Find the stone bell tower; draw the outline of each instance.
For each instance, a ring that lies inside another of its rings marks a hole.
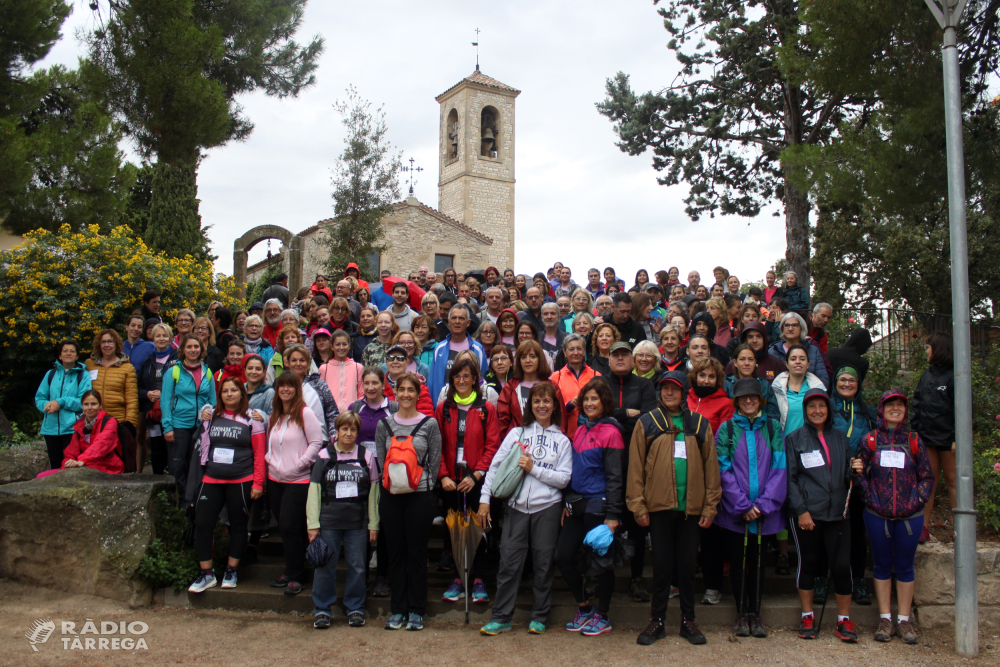
[[[440,104],[440,124],[439,211],[494,240],[489,249],[490,264],[500,269],[513,268],[515,221],[514,215],[515,157],[515,99],[521,92],[479,72],[478,64],[474,72],[435,98]]]

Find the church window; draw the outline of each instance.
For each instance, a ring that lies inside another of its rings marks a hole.
[[[445,149],[446,163],[457,160],[460,140],[459,137],[459,124],[457,110],[453,108],[448,115],[446,129],[446,136]]]
[[[447,268],[454,266],[454,255],[449,255],[435,254],[434,259],[434,269],[435,273],[443,274]]]
[[[480,155],[484,157],[499,158],[501,126],[499,112],[493,106],[485,106],[481,113],[481,148]]]

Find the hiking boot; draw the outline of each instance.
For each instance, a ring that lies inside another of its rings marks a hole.
[[[421,631],[424,627],[422,616],[411,612],[408,616],[406,627],[406,630],[411,631]]]
[[[815,617],[812,613],[801,618],[798,636],[800,638],[809,640],[817,638],[817,635],[815,625]]]
[[[383,629],[390,630],[399,630],[403,628],[406,622],[406,617],[402,614],[394,614],[389,617]]]
[[[815,579],[815,583],[813,600],[814,604],[821,605],[825,603],[827,597],[828,587],[828,578],[824,576],[817,576]]]
[[[838,623],[835,635],[843,641],[847,643],[857,643],[857,628],[855,624],[847,618],[845,620]]]
[[[286,575],[281,575],[276,579],[270,580],[269,585],[270,587],[281,588],[286,588],[290,580]]]
[[[733,634],[737,637],[750,637],[749,619],[749,614],[738,614],[733,626]]]
[[[875,642],[887,643],[891,641],[894,631],[893,625],[891,619],[885,618],[880,618],[879,625],[874,635]]]
[[[578,605],[574,619],[566,624],[565,630],[569,632],[580,632],[592,619],[596,613],[596,612],[592,606],[589,612],[584,613]]]
[[[662,619],[652,618],[647,626],[637,637],[637,644],[646,646],[654,644],[658,640],[665,638],[666,634],[664,625]]]
[[[779,576],[786,576],[790,574],[789,563],[789,558],[787,554],[778,554],[775,569],[775,574]]]
[[[476,579],[473,584],[472,601],[474,603],[489,603],[489,597],[484,582],[480,579]]]
[[[439,562],[436,568],[437,572],[448,572],[454,570],[455,564],[452,554],[448,551],[444,551],[441,555]]]
[[[688,640],[691,645],[703,645],[707,643],[706,637],[698,628],[693,619],[684,619],[681,624],[679,634],[682,637]]]
[[[323,613],[316,615],[314,621],[313,625],[314,629],[329,629],[331,622],[331,616]]]
[[[298,582],[294,581],[289,581],[284,590],[284,594],[290,596],[294,596],[299,594],[302,592],[303,588],[302,584]]]
[[[192,584],[188,587],[188,592],[195,593],[200,593],[217,585],[217,580],[213,570],[201,570],[198,576]]]
[[[596,636],[611,632],[612,628],[609,618],[597,612],[587,624],[580,631],[583,636]]]
[[[376,577],[373,593],[373,597],[378,598],[387,598],[390,594],[389,586],[385,577]]]
[[[235,568],[227,567],[226,571],[225,571],[221,587],[223,589],[231,589],[237,587],[237,572]]]
[[[491,621],[485,625],[479,630],[482,635],[495,636],[505,632],[511,631],[511,622],[502,623],[502,622]]]
[[[532,621],[529,623],[528,634],[539,635],[545,632],[546,628],[545,624],[539,621]]]
[[[853,590],[852,597],[854,602],[859,605],[865,606],[869,606],[872,604],[872,600],[866,589],[866,580],[863,578],[858,578],[853,580]]]
[[[649,602],[651,597],[647,590],[641,577],[631,579],[630,590],[630,594],[635,602]]]
[[[442,600],[446,601],[455,602],[465,598],[465,592],[461,582],[459,579],[455,579],[442,596]]]
[[[919,636],[915,628],[909,620],[899,621],[896,627],[896,633],[902,640],[905,644],[912,645],[917,644]]]
[[[669,591],[668,598],[669,599],[673,599],[678,597],[679,595],[679,588],[675,586],[671,586]]]
[[[749,621],[750,633],[753,638],[766,638],[768,633],[762,621],[761,617],[757,614],[751,614]]]
[[[719,590],[711,589],[706,589],[701,603],[704,605],[718,605],[721,601],[721,593]]]
[[[363,627],[366,622],[365,617],[363,612],[356,611],[352,612],[348,615],[348,623],[349,627]]]

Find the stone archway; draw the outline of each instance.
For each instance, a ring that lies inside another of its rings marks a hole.
[[[245,298],[245,285],[247,277],[247,260],[249,251],[260,242],[272,238],[280,240],[283,246],[283,252],[287,252],[289,271],[289,291],[293,296],[302,285],[303,275],[304,238],[276,225],[261,225],[248,231],[234,242],[234,278],[241,291],[241,295]]]

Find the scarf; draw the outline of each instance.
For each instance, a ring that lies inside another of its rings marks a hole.
[[[454,396],[454,400],[457,405],[462,406],[468,406],[472,405],[478,397],[477,392],[471,392],[468,397],[464,398],[460,397],[457,393]]]
[[[253,340],[248,337],[244,337],[244,342],[246,349],[247,353],[257,354],[262,346],[263,340],[264,340],[262,335],[259,339]]]

